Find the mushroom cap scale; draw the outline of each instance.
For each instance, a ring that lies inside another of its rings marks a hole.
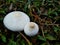
[[[34,28],[35,26],[36,25],[32,22],[29,23],[30,28]]]
[[[13,31],[22,31],[27,23],[30,22],[30,17],[29,19],[28,15],[20,11],[15,11],[8,13],[5,17],[3,21],[4,25],[9,29]]]

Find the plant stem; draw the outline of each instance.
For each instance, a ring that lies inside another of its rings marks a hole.
[[[32,44],[21,32],[19,32],[22,37],[26,40],[29,45],[33,45]]]

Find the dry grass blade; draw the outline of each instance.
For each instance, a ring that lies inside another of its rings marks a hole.
[[[27,36],[25,36],[20,32],[19,32],[22,37],[27,41],[28,45],[32,45],[32,43],[25,37]]]
[[[9,9],[10,10],[12,10],[13,7],[13,3],[11,3]]]

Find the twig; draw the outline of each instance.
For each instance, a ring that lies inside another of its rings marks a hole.
[[[26,40],[29,45],[33,45],[32,44],[21,32],[19,32],[22,37]]]
[[[60,24],[43,24],[46,25],[60,25]]]

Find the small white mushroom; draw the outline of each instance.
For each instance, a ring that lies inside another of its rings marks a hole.
[[[28,22],[30,23],[27,23],[24,29],[24,33],[28,36],[33,36],[37,34],[39,30],[39,28],[37,24],[33,22]]]
[[[6,27],[7,28],[11,30],[12,31],[22,31],[27,23],[30,22],[30,19],[27,14],[24,13],[20,11],[14,11],[9,13],[8,13],[4,18],[3,22]]]

